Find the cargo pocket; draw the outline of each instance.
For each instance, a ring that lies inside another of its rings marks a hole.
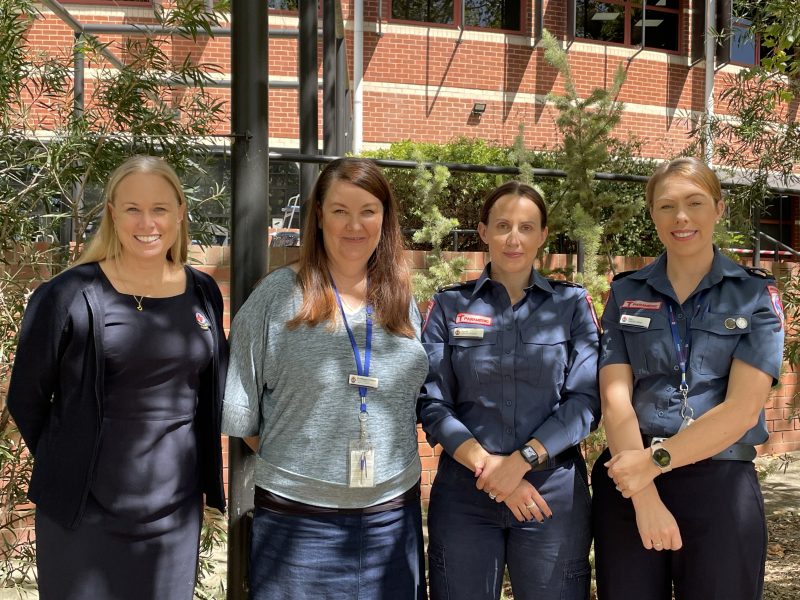
[[[544,384],[551,385],[556,389],[560,389],[563,384],[568,360],[568,342],[570,338],[570,325],[566,323],[553,323],[540,325],[535,323],[527,323],[522,328],[521,332],[524,356],[520,357],[523,362],[520,372],[524,380],[535,386],[540,386]]]
[[[587,558],[576,559],[565,561],[562,580],[562,585],[561,600],[584,600],[589,597],[591,567]]]
[[[619,323],[615,326],[623,333],[631,367],[634,375],[646,375],[671,371],[672,364],[676,362],[673,358],[672,342],[670,334],[664,330],[667,326],[666,318],[663,314],[652,313],[630,313],[631,316],[646,317],[651,320],[646,328],[624,323]],[[623,317],[629,313],[623,313]]]
[[[694,319],[692,323],[692,343],[690,361],[692,368],[700,374],[718,377],[725,377],[729,374],[734,352],[742,335],[751,333],[751,314],[705,313],[701,319]]]
[[[500,377],[499,361],[496,357],[495,347],[497,340],[497,331],[484,330],[482,339],[475,339],[456,337],[451,329],[448,342],[451,348],[451,363],[460,384],[468,383],[463,379],[466,375],[475,383],[483,386],[496,384]]]

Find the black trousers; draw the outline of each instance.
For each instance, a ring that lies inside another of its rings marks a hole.
[[[598,600],[671,600],[674,587],[675,600],[758,600],[762,599],[767,537],[763,500],[753,462],[705,460],[658,476],[655,481],[660,497],[677,521],[684,546],[679,551],[645,550],[638,532],[633,504],[617,491],[603,464],[609,460],[610,454],[607,449],[598,459],[592,471],[593,505],[592,525],[594,537]]]

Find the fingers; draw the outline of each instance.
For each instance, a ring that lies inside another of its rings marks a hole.
[[[650,535],[644,534],[642,536],[643,545],[646,549],[655,551],[678,550],[682,547],[682,541],[680,533],[677,529],[673,530],[665,530]]]

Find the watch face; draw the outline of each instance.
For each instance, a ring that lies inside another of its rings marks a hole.
[[[538,463],[539,457],[535,450],[529,446],[525,445],[521,450],[521,452],[526,461],[530,463],[530,464],[534,464]]]
[[[652,452],[652,457],[655,463],[659,466],[663,468],[668,467],[671,462],[671,457],[669,453],[666,449],[662,448],[657,448]]]

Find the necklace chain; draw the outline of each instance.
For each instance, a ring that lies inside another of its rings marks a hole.
[[[142,302],[145,297],[144,295],[138,296],[131,294],[133,297],[137,305],[136,310],[137,308],[137,311],[141,312],[143,311],[143,307]]]

